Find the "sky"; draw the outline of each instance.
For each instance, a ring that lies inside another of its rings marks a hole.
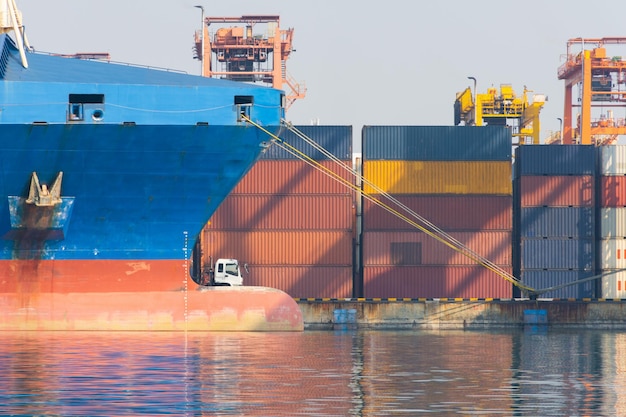
[[[557,77],[557,68],[564,63],[567,39],[578,37],[593,38],[626,36],[626,1],[610,0],[599,3],[583,0],[526,0],[520,3],[497,0],[448,0],[430,1],[404,0],[222,0],[16,0],[31,44],[36,50],[59,53],[109,52],[112,60],[180,70],[193,74],[200,74],[200,62],[193,59],[193,33],[200,28],[201,12],[195,5],[203,5],[206,16],[239,16],[247,14],[280,14],[282,29],[294,28],[294,51],[286,64],[290,76],[307,87],[306,99],[295,101],[285,117],[294,124],[351,125],[358,137],[363,125],[453,125],[453,106],[456,94],[473,85],[470,76],[476,78],[478,94],[490,87],[509,83],[520,97],[525,85],[530,91],[549,97],[541,113],[541,139],[559,129],[563,111],[564,84]],[[620,45],[608,55],[626,55],[626,45]]]

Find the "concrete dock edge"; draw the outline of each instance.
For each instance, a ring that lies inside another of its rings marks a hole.
[[[329,299],[295,298],[302,312],[305,330],[362,329],[416,329],[451,329],[481,329],[523,327],[525,325],[541,325],[558,327],[600,329],[626,329],[626,299],[540,299],[536,300],[522,299],[404,299],[400,298],[376,299]],[[532,319],[539,314],[540,320]],[[344,311],[353,313],[347,316]],[[353,317],[348,321],[344,317]],[[342,317],[339,323],[337,317]]]

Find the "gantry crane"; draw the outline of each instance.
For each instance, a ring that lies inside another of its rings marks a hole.
[[[499,93],[495,87],[489,88],[485,94],[473,94],[469,87],[457,94],[454,106],[454,125],[462,124],[479,126],[488,125],[501,125],[511,127],[513,136],[518,138],[518,144],[530,143],[539,144],[540,124],[539,113],[546,100],[544,95],[534,94],[532,102],[528,103],[528,89],[524,87],[523,97],[518,97],[510,84],[501,84]]]
[[[565,81],[564,115],[563,120],[563,144],[573,144],[573,143],[602,145],[615,143],[620,135],[626,135],[626,63],[621,56],[607,56],[605,45],[626,44],[626,37],[607,37],[603,38],[573,38],[568,40],[566,61],[558,70],[558,78]],[[574,86],[579,86],[580,95],[575,99],[572,92]],[[574,125],[573,108],[580,108]],[[622,117],[615,117],[615,109],[623,113]],[[573,51],[574,47],[580,51]]]
[[[204,17],[204,10],[202,30],[195,33],[195,43],[196,59],[202,60],[202,75],[208,77],[219,77],[242,82],[263,82],[269,84],[274,88],[286,90],[286,99],[285,108],[289,108],[295,100],[305,98],[306,88],[292,79],[287,73],[286,62],[290,55],[294,50],[292,45],[293,33],[293,28],[285,30],[280,29],[280,17],[275,15],[246,15],[238,17]],[[236,24],[238,23],[246,26],[238,26],[220,27],[209,37],[208,26],[212,24]],[[266,30],[264,34],[254,34],[253,30],[257,24],[265,24]]]

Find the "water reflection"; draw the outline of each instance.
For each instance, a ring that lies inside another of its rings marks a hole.
[[[412,332],[406,331],[267,333],[105,333],[80,332],[2,333],[0,344],[0,415],[87,415],[292,416],[311,416],[452,415],[473,415],[548,416],[581,415],[605,416],[626,415],[626,403],[620,394],[626,386],[624,350],[626,334],[606,331],[562,331],[532,329],[525,331],[499,332]]]

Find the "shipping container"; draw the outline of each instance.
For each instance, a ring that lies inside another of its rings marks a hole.
[[[626,146],[622,145],[615,145],[611,146],[601,146],[597,148],[600,155],[599,160],[599,165],[598,170],[600,175],[606,176],[615,175],[626,175]]]
[[[512,139],[510,129],[503,126],[485,126],[481,127],[459,126],[364,126],[362,130],[363,154],[363,160],[395,160],[448,161],[511,161]]]
[[[365,266],[363,270],[364,288],[364,297],[373,298],[377,297],[442,298],[512,298],[512,284],[497,274],[481,266]]]
[[[600,260],[599,269],[615,269],[626,268],[626,239],[622,238],[615,238],[611,239],[605,239],[597,241]]]
[[[520,244],[521,270],[534,269],[593,270],[595,266],[595,240],[591,239],[581,239],[550,238],[546,239],[522,239]]]
[[[384,161],[364,161],[363,166],[363,176],[381,190],[376,190],[368,184],[364,185],[364,192],[371,194],[379,193],[402,194],[461,194],[512,195],[511,172],[511,161],[504,162],[496,161],[455,161],[451,162],[431,161],[404,161],[386,160]]]
[[[600,224],[599,235],[600,238],[622,238],[626,239],[626,207],[605,207],[598,209],[599,213],[599,226]]]
[[[267,265],[328,265],[336,266],[343,265],[347,266],[352,265],[353,247],[353,235],[351,231],[340,231],[330,230],[326,231],[280,230],[254,231],[227,231],[204,228],[202,235],[202,241],[201,245],[203,262],[207,265],[211,256],[214,260],[218,258],[234,258],[250,264]]]
[[[355,218],[353,197],[348,194],[326,195],[299,194],[289,195],[254,194],[231,194],[222,202],[209,221],[209,227],[214,230],[236,229],[242,230],[293,229],[308,230],[312,229],[321,230],[352,230]]]
[[[370,231],[362,234],[362,246],[363,256],[362,261],[363,265],[473,265],[477,264],[476,260],[465,255],[427,234],[422,232],[397,231],[379,232]],[[511,250],[512,240],[512,231],[477,231],[475,232],[452,232],[448,234],[468,248],[497,265],[509,267],[512,265]]]
[[[244,285],[269,287],[279,289],[296,298],[321,298],[325,297],[332,298],[348,298],[353,296],[352,291],[353,272],[351,266],[320,266],[274,265],[270,266],[264,265],[249,265],[249,274],[244,275]]]
[[[539,290],[551,288],[594,276],[594,271],[580,270],[566,270],[550,269],[548,270],[529,270],[523,271],[520,278],[523,284],[534,289]],[[592,280],[567,286],[544,293],[539,296],[541,298],[572,298],[579,299],[596,297],[596,293],[595,289],[597,285],[595,280]]]
[[[560,237],[570,238],[593,238],[595,235],[595,220],[593,207],[522,207],[520,210],[520,228],[519,233],[522,238],[528,238]]]
[[[232,191],[231,194],[275,194],[279,195],[296,194],[349,194],[354,190],[349,186],[355,183],[353,175],[333,161],[320,161],[321,170],[302,161],[294,160],[258,160]],[[344,166],[352,167],[352,161],[343,161]],[[333,176],[327,175],[329,171]]]
[[[586,175],[584,176],[523,176],[516,180],[518,183],[519,201],[520,207],[552,206],[550,207],[594,207],[594,177]]]
[[[304,138],[289,130],[283,129],[278,136],[288,145],[290,149],[294,148],[308,157],[314,160],[319,161],[329,159],[327,155],[314,147],[305,139],[311,139],[322,148],[327,151],[335,158],[350,161],[352,158],[352,143],[353,139],[352,126],[331,126],[309,125],[294,126],[299,131],[307,138]],[[276,144],[272,144],[261,156],[261,160],[300,159]]]
[[[446,195],[394,195],[393,198],[433,224],[446,231],[507,230],[512,230],[512,196],[476,195],[450,196]],[[363,207],[363,230],[367,231],[384,230],[413,230],[414,226],[392,214],[376,203],[366,200]],[[381,195],[371,195],[377,200],[412,219],[402,208]]]
[[[593,145],[578,145],[574,146],[566,145],[533,145],[531,146],[520,146],[516,148],[515,155],[515,166],[514,177],[547,175],[552,176],[565,176],[569,175],[580,176],[591,176],[595,175],[596,169],[596,147]]]
[[[626,271],[623,271],[611,269],[606,269],[599,271],[599,274],[604,274],[601,279],[601,298],[610,299],[626,299]]]
[[[599,179],[599,187],[600,201],[599,203],[601,207],[626,207],[626,176],[601,176]]]

